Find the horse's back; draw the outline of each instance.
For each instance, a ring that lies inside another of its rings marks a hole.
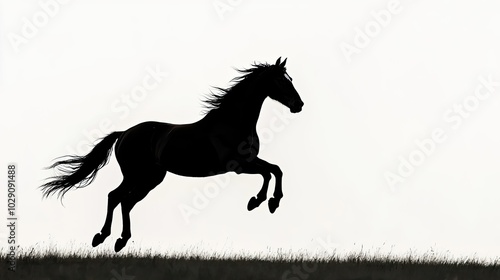
[[[239,134],[222,124],[209,122],[203,120],[190,124],[173,124],[149,121],[141,123],[126,130],[118,140],[116,147],[116,156],[122,168],[126,165],[130,168],[148,168],[152,165],[159,166],[170,172],[183,176],[198,177],[204,177],[227,172],[231,169],[228,165],[237,158],[238,147],[242,146],[238,143],[245,143],[245,138],[237,137]]]
[[[203,177],[220,173],[224,170],[221,164],[221,158],[217,151],[211,138],[211,131],[210,126],[206,126],[206,124],[201,122],[197,122],[192,124],[178,125],[174,125],[166,129],[162,129],[160,133],[155,137],[155,155],[159,164],[166,167],[168,171],[182,176]]]
[[[146,166],[152,164],[156,164],[155,146],[156,138],[165,131],[169,131],[176,125],[172,124],[150,121],[146,122],[140,123],[128,129],[121,135],[116,144],[116,155],[117,159],[121,165],[141,165]]]

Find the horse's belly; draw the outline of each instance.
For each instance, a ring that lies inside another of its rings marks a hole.
[[[221,168],[219,166],[219,162],[211,159],[206,158],[181,156],[179,157],[172,157],[166,160],[166,164],[167,170],[175,174],[183,176],[198,177],[204,177],[222,173],[221,172]]]
[[[160,163],[166,167],[168,171],[181,176],[200,177],[204,177],[213,175],[223,173],[223,169],[219,158],[213,147],[207,141],[195,141],[185,140],[181,142],[172,141],[168,143],[163,150],[160,157]]]

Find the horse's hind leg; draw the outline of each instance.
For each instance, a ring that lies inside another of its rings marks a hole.
[[[94,237],[92,241],[92,246],[95,247],[100,244],[110,235],[111,231],[111,227],[113,215],[114,210],[119,203],[121,202],[122,198],[127,191],[130,186],[123,181],[115,190],[111,191],[108,195],[108,199],[107,212],[105,222],[102,228],[100,233],[97,233]]]
[[[123,230],[120,238],[116,240],[115,247],[115,252],[119,252],[123,248],[124,248],[127,242],[131,238],[130,219],[130,212],[136,203],[143,199],[147,194],[147,192],[137,193],[139,192],[131,192],[125,197],[121,203],[122,216],[123,224]]]
[[[130,221],[130,213],[135,204],[140,201],[154,188],[162,181],[167,171],[157,171],[153,173],[155,174],[146,175],[142,178],[137,180],[134,184],[134,188],[124,196],[121,202],[122,215],[123,223],[123,230],[120,238],[116,240],[115,247],[115,252],[119,252],[124,247],[131,236]],[[148,173],[138,173],[143,175]]]

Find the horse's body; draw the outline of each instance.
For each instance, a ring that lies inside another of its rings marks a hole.
[[[85,156],[73,156],[55,163],[50,167],[58,167],[64,174],[41,186],[45,196],[58,192],[62,196],[70,189],[84,187],[91,183],[99,169],[106,164],[114,143],[116,157],[124,177],[122,183],[114,190],[109,193],[106,219],[101,232],[96,234],[92,242],[93,246],[99,245],[110,233],[113,209],[120,203],[122,207],[123,227],[122,238],[118,239],[115,245],[115,251],[121,250],[131,236],[129,212],[137,202],[141,200],[164,179],[167,172],[190,177],[205,177],[230,172],[254,174],[262,174],[264,182],[260,192],[248,202],[248,210],[252,210],[266,200],[268,185],[272,173],[276,179],[276,185],[273,197],[269,201],[269,208],[272,214],[276,210],[282,197],[281,182],[282,173],[279,167],[258,158],[259,140],[256,131],[256,125],[263,102],[268,96],[289,107],[292,112],[299,112],[303,105],[284,67],[287,60],[281,63],[279,58],[275,65],[260,64],[250,69],[240,71],[247,74],[237,79],[235,85],[221,94],[214,94],[207,102],[211,109],[203,119],[191,124],[173,124],[157,122],[147,122],[141,123],[122,132],[113,132],[96,145],[90,153]]]

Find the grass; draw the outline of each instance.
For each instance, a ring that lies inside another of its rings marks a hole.
[[[255,255],[243,254],[229,254],[194,252],[190,253],[176,252],[165,254],[155,253],[151,250],[126,252],[118,254],[100,249],[60,251],[54,247],[45,248],[32,247],[18,252],[16,263],[16,271],[9,271],[8,259],[5,250],[1,251],[0,279],[99,279],[122,280],[159,279],[215,279],[219,280],[232,279],[272,279],[295,280],[311,279],[372,280],[391,280],[434,279],[445,280],[500,279],[500,261],[487,261],[474,258],[456,259],[438,256],[432,253],[420,255],[409,254],[402,257],[393,257],[389,255],[371,254],[362,251],[345,256],[312,256],[305,254],[294,254],[280,251],[274,254],[263,253]]]

